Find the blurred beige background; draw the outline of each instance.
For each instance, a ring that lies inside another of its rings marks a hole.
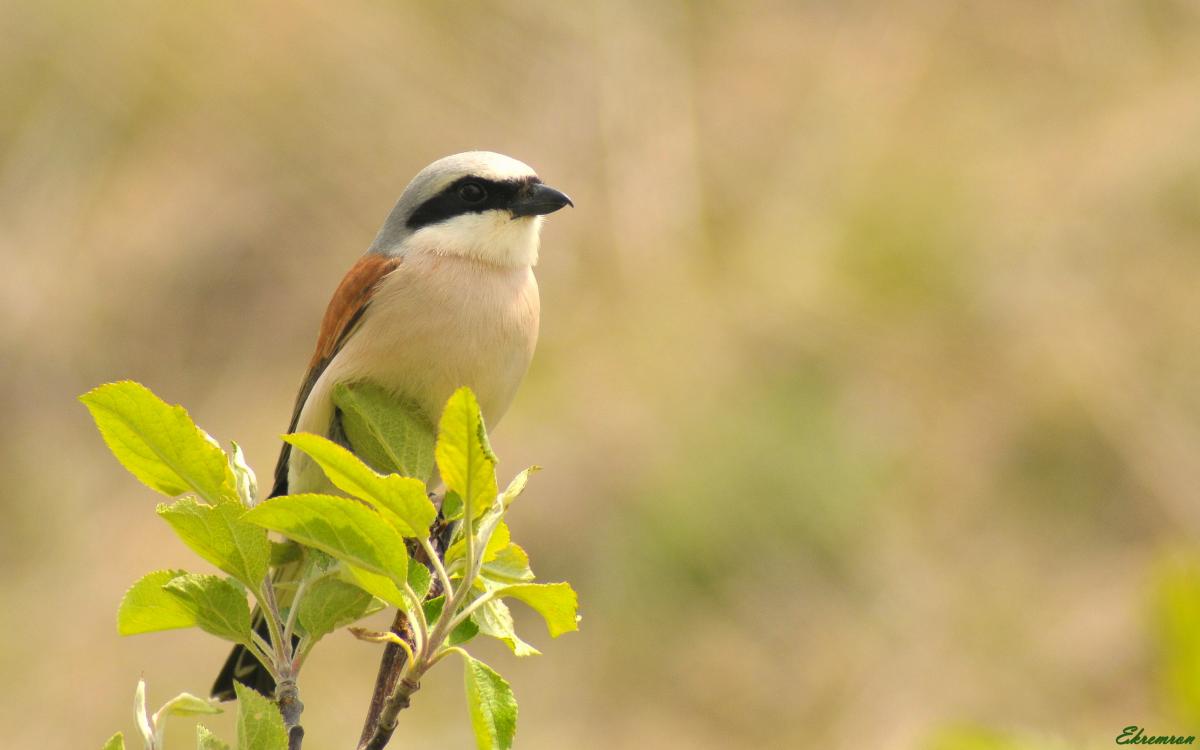
[[[1105,748],[1131,722],[1167,731],[1145,611],[1147,577],[1158,557],[1200,530],[1200,5],[1182,0],[1019,2],[313,2],[178,3],[9,0],[0,4],[0,389],[2,401],[0,527],[0,743],[7,747],[96,748],[116,728],[132,732],[131,694],[144,673],[155,704],[181,690],[206,691],[227,647],[194,631],[118,639],[114,611],[125,587],[150,568],[201,567],[152,512],[157,499],[111,460],[75,396],[100,382],[134,377],[188,410],[214,436],[241,441],[261,476],[269,475],[326,299],[417,169],[444,154],[479,147],[516,155],[575,198],[578,208],[554,215],[543,233],[543,334],[529,379],[495,438],[505,478],[531,462],[545,465],[511,520],[541,577],[572,580],[582,595],[583,630],[552,642],[526,617],[525,632],[547,655],[522,662],[488,643],[479,652],[516,687],[520,748],[923,748],[945,725],[978,724],[1008,733]],[[378,652],[343,635],[319,649],[303,677],[309,747],[350,748],[357,735]],[[434,672],[401,724],[394,747],[471,747],[457,666]],[[173,748],[191,746],[189,721],[172,729]],[[209,724],[231,738],[229,716]]]

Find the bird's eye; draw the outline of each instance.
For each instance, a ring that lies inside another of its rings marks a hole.
[[[458,194],[461,199],[468,203],[478,203],[484,200],[487,196],[487,192],[479,183],[469,182],[459,187]]]

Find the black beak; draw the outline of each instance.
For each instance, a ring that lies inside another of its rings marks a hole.
[[[519,217],[550,214],[568,205],[574,205],[570,198],[562,192],[541,183],[532,183],[522,188],[510,206],[510,210],[514,218]]]

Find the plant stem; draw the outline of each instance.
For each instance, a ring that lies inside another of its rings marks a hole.
[[[387,697],[379,708],[377,717],[372,723],[370,715],[358,750],[383,750],[394,732],[398,713],[410,705],[411,697],[420,687],[419,679],[444,653],[439,654],[438,649],[450,631],[455,610],[463,598],[470,595],[472,583],[481,565],[487,538],[495,528],[495,522],[486,528],[487,534],[476,545],[469,511],[464,516],[464,530],[466,566],[467,575],[457,589],[448,588],[445,593],[446,598],[441,615],[416,655],[415,663],[403,665],[387,693]],[[375,709],[380,684],[377,680],[376,691],[371,708]],[[403,612],[397,612],[397,622],[403,616]],[[398,651],[399,647],[389,643]],[[405,640],[412,643],[411,637]]]
[[[279,673],[279,669],[275,658],[271,653],[271,646],[267,643],[265,639],[256,632],[251,632],[251,642],[247,647],[255,656],[263,667],[267,669],[274,679],[278,679]]]
[[[290,639],[284,639],[280,613],[272,579],[268,574],[263,586],[263,595],[259,601],[269,629],[276,659],[277,666],[281,674],[285,664],[291,661],[291,644]]]
[[[437,575],[445,597],[442,613],[432,628],[424,620],[424,612],[418,608],[420,639],[403,610],[398,610],[391,631],[408,643],[415,657],[409,660],[396,643],[386,644],[358,750],[383,750],[392,737],[399,712],[410,705],[411,697],[420,687],[419,680],[428,669],[448,652],[439,649],[455,623],[453,616],[457,608],[471,594],[473,581],[479,574],[488,540],[499,524],[501,512],[494,517],[481,518],[480,539],[476,539],[471,509],[465,506],[461,532],[466,543],[463,580],[454,588],[437,548],[427,539],[417,539]],[[406,586],[406,591],[413,599],[411,587]],[[485,594],[480,597],[486,601],[490,595]]]
[[[416,617],[416,629],[415,633],[416,637],[416,641],[415,648],[423,648],[429,636],[429,630],[424,611],[422,601],[407,582],[404,586],[404,591],[412,603]]]
[[[284,722],[288,735],[288,750],[301,750],[305,730],[300,724],[300,716],[303,710],[293,664],[293,652],[290,633],[285,631],[272,579],[269,575],[264,582],[260,604],[270,631],[274,655],[276,684],[275,699]],[[290,630],[292,619],[290,615],[287,630]]]
[[[444,612],[453,613],[455,607],[469,591],[473,581],[471,574],[476,556],[473,518],[472,520],[473,510],[470,506],[468,500],[463,498],[463,538],[465,542],[465,561],[464,576],[457,590],[446,592]],[[482,549],[477,555],[482,558]]]
[[[451,621],[449,628],[451,630],[467,619],[479,608],[494,598],[493,592],[485,592],[478,597],[456,614]]]
[[[309,580],[307,576],[303,576],[300,580],[292,599],[287,620],[283,629],[283,639],[290,644],[291,643],[292,635],[299,610],[299,604],[305,592]]]
[[[434,569],[442,586],[443,593],[448,595],[451,590],[451,584],[445,567],[429,539],[418,537],[418,541],[427,558]]]
[[[300,723],[300,716],[303,710],[303,705],[299,698],[299,691],[295,678],[290,675],[279,681],[276,687],[275,696],[288,733],[288,750],[300,750],[304,735],[304,730]]]
[[[389,742],[397,724],[397,717],[399,712],[410,705],[411,697],[420,687],[419,679],[424,669],[410,672],[407,668],[402,674],[395,689],[385,703],[374,731],[370,737],[360,746],[359,750],[383,750]]]
[[[389,643],[385,646],[359,744],[359,748],[366,748],[376,735],[380,719],[390,696],[408,662],[405,653],[401,647],[394,643]],[[397,611],[390,631],[406,641],[414,651],[416,638],[409,620],[403,610]],[[378,749],[384,745],[375,745]]]

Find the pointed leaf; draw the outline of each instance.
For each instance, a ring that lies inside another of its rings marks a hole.
[[[416,479],[394,475],[380,475],[345,448],[321,436],[303,433],[282,436],[283,440],[305,453],[319,465],[333,484],[343,491],[372,505],[384,512],[386,518],[405,536],[427,536],[430,526],[437,518],[437,510],[429,499],[424,484]]]
[[[197,750],[230,750],[229,746],[214,735],[203,725],[198,724],[196,728],[197,730]]]
[[[197,624],[194,616],[176,597],[164,591],[163,586],[173,580],[187,574],[184,570],[160,570],[145,575],[125,593],[118,611],[118,634],[125,636],[171,629],[192,627]]]
[[[156,725],[168,716],[181,716],[214,715],[223,713],[223,708],[211,701],[185,692],[176,696],[162,706],[154,715],[154,721]]]
[[[495,457],[486,441],[486,432],[476,398],[470,389],[464,387],[457,390],[448,401],[441,418],[435,453],[438,468],[443,481],[448,489],[454,491],[466,504],[474,519],[495,504],[498,492],[495,475]]]
[[[174,579],[164,586],[164,590],[178,599],[195,619],[198,626],[203,630],[221,638],[246,645],[251,641],[251,618],[244,591],[229,581],[213,575],[188,574]]]
[[[501,599],[492,599],[473,612],[470,618],[477,624],[479,633],[498,639],[505,643],[517,657],[539,655],[540,651],[517,636],[511,612]]]
[[[267,500],[246,513],[243,520],[283,534],[303,544],[319,549],[343,561],[402,582],[406,580],[408,558],[403,538],[381,515],[362,503],[348,498],[330,495],[307,494],[283,496]]]
[[[412,605],[408,600],[401,588],[390,578],[353,565],[346,565],[342,572],[342,580],[358,587],[392,606],[408,612]]]
[[[360,588],[333,578],[322,578],[310,586],[299,603],[297,616],[307,635],[315,642],[342,626],[355,622],[365,614],[374,597]]]
[[[117,732],[104,743],[102,750],[125,750],[125,744],[122,732]]]
[[[232,450],[229,457],[229,463],[234,475],[237,492],[242,504],[248,508],[253,506],[257,499],[257,481],[256,474],[246,461],[243,451],[237,442],[231,441]]]
[[[343,429],[355,453],[380,472],[393,473],[427,482],[432,477],[434,462],[434,426],[431,420],[414,401],[400,397],[373,383],[359,382],[335,385],[333,396],[334,405],[341,411]]]
[[[577,613],[578,606],[577,595],[567,582],[543,584],[527,583],[508,586],[495,591],[498,596],[520,600],[538,612],[544,619],[551,637],[557,637],[563,633],[577,630],[579,617]]]
[[[482,750],[507,750],[511,748],[515,736],[517,715],[517,703],[508,683],[486,664],[463,653],[464,658],[466,691],[470,716],[478,748]]]
[[[155,728],[150,719],[147,707],[146,686],[145,678],[140,678],[135,691],[134,701],[135,719],[142,737],[147,748],[153,748],[155,743]]]
[[[123,466],[148,487],[171,497],[192,491],[213,502],[237,499],[235,479],[225,455],[217,443],[197,427],[183,407],[168,405],[143,386],[130,380],[100,386],[79,397],[91,413],[107,445]]]
[[[274,702],[254,690],[235,681],[234,685],[239,706],[237,720],[238,750],[288,750],[287,734],[281,714]]]
[[[510,530],[504,522],[500,522],[489,539],[484,551],[483,559],[485,563],[494,560],[502,549],[509,546],[511,539]],[[445,552],[444,561],[446,567],[466,556],[466,539],[459,539]]]
[[[529,476],[541,470],[540,466],[534,465],[520,472],[510,483],[501,495],[501,502],[504,509],[507,509],[511,504],[524,490],[528,482]]]
[[[534,574],[530,567],[529,557],[521,546],[511,543],[497,552],[494,558],[484,564],[481,570],[481,576],[486,580],[507,583],[530,581],[534,579]]]
[[[265,530],[242,520],[245,509],[241,504],[227,503],[207,505],[198,502],[193,498],[185,497],[169,505],[159,504],[157,512],[189,547],[207,561],[239,580],[252,590],[258,590],[267,574],[270,561],[270,547]]]

